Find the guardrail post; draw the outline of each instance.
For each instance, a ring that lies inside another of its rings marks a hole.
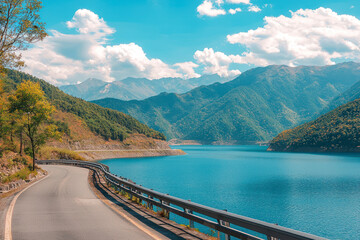
[[[189,226],[190,228],[194,228],[194,221],[190,219],[189,220]],[[193,211],[189,209],[184,208],[185,212],[189,214],[193,214]],[[187,200],[190,201],[192,200]]]
[[[139,204],[142,204],[142,199],[140,198],[138,198],[139,202]],[[141,195],[142,195],[141,191],[137,191],[138,194]],[[143,185],[138,185],[141,186]]]
[[[223,226],[230,227],[230,223],[222,220],[217,219],[219,220],[217,220],[219,224]],[[224,236],[225,234],[225,240],[230,240],[230,235],[225,233]],[[218,237],[220,240],[220,236],[219,236],[220,234],[218,233]],[[226,208],[224,211],[228,212],[227,211]]]
[[[153,210],[153,204],[151,202],[147,202],[147,208],[149,208],[149,209]],[[148,194],[148,198],[152,200],[153,198],[153,196],[149,195]]]
[[[163,217],[167,218],[168,219],[169,219],[170,213],[167,209],[164,208],[162,209],[164,217],[163,215]],[[160,200],[162,205],[168,205],[170,204],[162,200]]]

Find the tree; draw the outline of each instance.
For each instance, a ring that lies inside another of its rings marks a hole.
[[[20,67],[24,65],[24,63],[21,59],[21,54],[19,51],[27,49],[28,45],[44,39],[48,35],[45,31],[45,24],[40,21],[39,11],[42,8],[40,0],[1,0],[0,3],[0,68],[7,67]]]
[[[9,112],[18,114],[22,119],[19,121],[23,122],[24,132],[28,138],[31,146],[31,155],[33,159],[33,171],[35,166],[36,155],[41,145],[45,144],[47,139],[61,137],[55,125],[47,124],[50,121],[52,113],[55,109],[47,100],[44,93],[41,88],[39,83],[34,83],[30,81],[23,81],[18,87],[14,94],[9,96]]]
[[[1,78],[0,81],[0,138],[4,136],[6,134],[7,130],[5,123],[6,123],[6,114],[5,116],[7,102],[5,96],[4,92],[3,91],[3,84]]]

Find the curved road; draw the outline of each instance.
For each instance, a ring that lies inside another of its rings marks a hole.
[[[86,240],[111,239],[127,239],[132,240],[139,239],[144,240],[152,238],[122,218],[103,203],[91,190],[87,181],[88,177],[88,170],[82,168],[63,166],[41,166],[50,173],[47,178],[31,187],[20,195],[15,204],[12,221],[12,235],[14,240],[30,240],[35,239],[39,240],[58,239],[82,239]]]

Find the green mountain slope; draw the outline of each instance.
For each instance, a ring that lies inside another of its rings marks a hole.
[[[157,139],[165,139],[164,135],[150,128],[132,117],[120,112],[104,108],[92,103],[87,102],[78,98],[76,98],[66,94],[54,86],[40,79],[33,77],[32,76],[18,71],[8,70],[7,75],[4,79],[6,89],[10,92],[13,89],[23,80],[30,80],[35,82],[39,82],[50,102],[58,109],[62,111],[74,114],[83,119],[91,131],[101,136],[105,139],[119,140],[123,140],[131,134],[136,133],[143,134],[149,137]]]
[[[339,106],[354,100],[360,98],[360,81],[356,83],[349,89],[335,98],[334,99],[324,111],[323,113],[325,113],[329,111],[334,109]]]
[[[360,64],[350,62],[331,66],[318,67],[304,66],[294,68],[286,66],[273,66],[252,69],[243,73],[233,81],[222,84],[216,83],[212,85],[198,87],[189,92],[182,94],[173,94],[165,93],[140,101],[124,101],[113,99],[105,99],[93,101],[101,106],[118,110],[129,114],[155,129],[165,133],[168,138],[175,138],[195,140],[205,143],[243,143],[269,140],[285,129],[293,127],[312,118],[315,114],[325,107],[337,96],[348,89],[356,82],[360,80]]]
[[[123,80],[111,82],[104,82],[100,80],[91,78],[79,84],[73,85],[60,86],[59,88],[67,94],[87,100],[93,100],[105,98],[114,98],[124,100],[131,100],[135,99],[140,100],[165,92],[184,93],[202,85],[208,85],[217,82],[223,83],[233,79],[220,77],[216,74],[213,75],[205,75],[198,78],[183,79],[179,78],[164,78],[152,80],[144,78],[127,78]]]
[[[285,130],[272,140],[268,150],[273,151],[283,151],[306,152],[360,152],[360,98],[354,101],[341,106],[332,111],[321,116],[317,119],[311,122],[299,126],[293,129]]]

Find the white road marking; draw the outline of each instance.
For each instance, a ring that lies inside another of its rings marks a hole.
[[[5,236],[4,240],[12,240],[12,225],[11,227],[12,221],[12,217],[14,208],[16,201],[20,195],[24,192],[29,188],[40,182],[49,176],[50,175],[46,175],[45,177],[41,179],[30,185],[24,189],[14,197],[9,207],[6,215],[5,226]]]

